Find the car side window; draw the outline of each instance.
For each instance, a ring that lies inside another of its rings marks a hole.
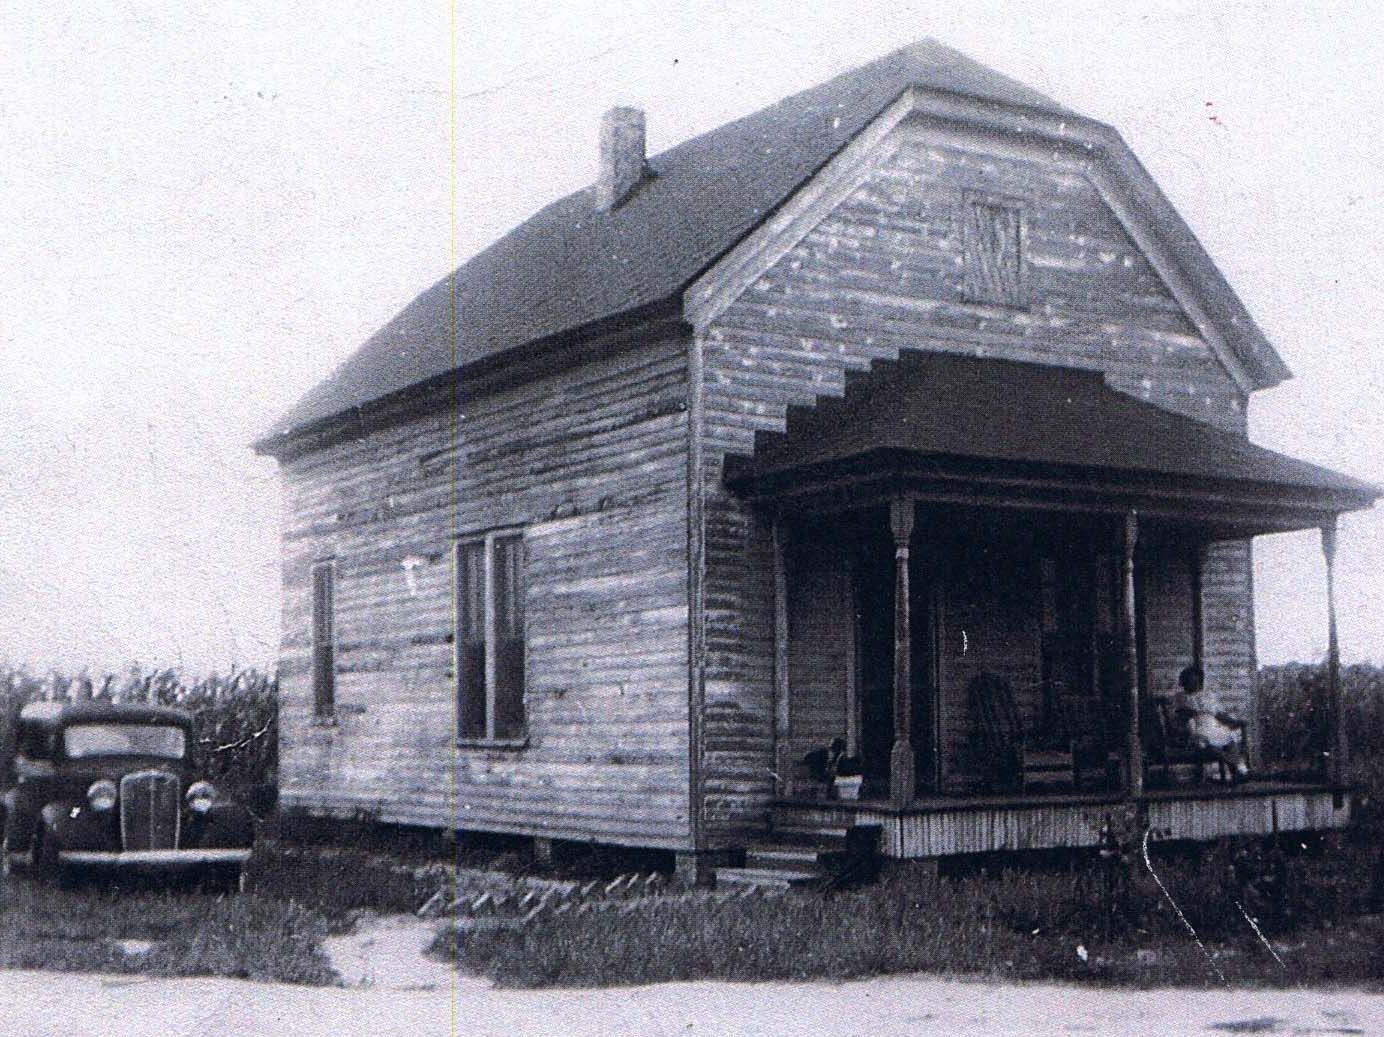
[[[22,724],[18,732],[17,741],[17,749],[19,753],[31,759],[47,759],[51,754],[52,745],[48,730],[41,726],[33,724]]]

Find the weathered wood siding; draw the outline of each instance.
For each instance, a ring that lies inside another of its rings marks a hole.
[[[567,369],[464,401],[459,424],[445,408],[285,462],[282,794],[284,805],[335,815],[362,813],[388,821],[669,847],[689,845],[687,522],[687,337],[666,333]],[[457,536],[504,526],[523,527],[527,559],[527,746],[518,750],[455,746],[452,543]],[[325,556],[336,561],[337,726],[316,726],[311,715],[309,651],[309,569]]]
[[[774,788],[774,606],[772,529],[769,517],[726,506],[724,499],[709,500],[705,509],[707,566],[705,572],[705,664],[703,674],[703,711],[698,762],[706,845],[744,844],[739,831],[760,818]]]
[[[784,431],[788,406],[844,393],[846,374],[908,349],[948,351],[1101,370],[1111,385],[1161,406],[1243,434],[1246,402],[1241,391],[1085,175],[1032,157],[990,154],[935,141],[925,126],[907,120],[876,146],[888,152],[804,236],[772,251],[779,256],[700,331],[704,361],[706,578],[718,604],[707,623],[716,701],[736,702],[740,746],[762,750],[762,768],[737,756],[735,774],[719,774],[708,757],[703,775],[718,789],[707,823],[746,824],[760,819],[770,795],[773,724],[771,653],[757,660],[768,632],[760,607],[773,593],[770,569],[746,564],[760,520],[721,487],[723,455],[752,452],[755,431]],[[966,303],[965,223],[969,200],[977,194],[1015,201],[1022,205],[1027,309]],[[1246,546],[1234,545],[1212,552],[1205,579],[1207,671],[1228,686],[1248,688],[1254,666]]]
[[[1163,550],[1140,557],[1143,594],[1147,692],[1156,697],[1170,696],[1179,690],[1178,677],[1182,669],[1191,663],[1193,658],[1193,613],[1191,568],[1185,553]]]
[[[846,738],[848,730],[848,692],[855,663],[852,648],[855,618],[850,603],[850,573],[843,553],[831,550],[831,540],[814,539],[792,552],[788,573],[788,662],[792,693],[789,714],[789,734],[799,751],[826,745],[836,737]]]
[[[1255,682],[1256,664],[1253,601],[1252,546],[1249,540],[1219,542],[1210,546],[1204,561],[1202,584],[1204,648],[1204,666],[1207,687],[1218,692],[1227,711],[1248,721],[1252,763],[1256,763],[1261,744]]]

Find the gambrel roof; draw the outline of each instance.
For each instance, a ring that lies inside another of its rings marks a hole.
[[[967,120],[1077,147],[1106,162],[1128,194],[1127,206],[1195,297],[1193,309],[1204,332],[1220,340],[1248,389],[1272,386],[1290,374],[1192,234],[1113,129],[1084,117],[932,40],[910,46],[649,158],[650,176],[615,210],[599,211],[588,188],[547,206],[419,296],[277,422],[256,445],[267,453],[299,432],[351,415],[416,387],[444,380],[460,369],[518,348],[624,316],[680,306],[687,288],[763,222],[886,109],[911,93],[955,120]]]

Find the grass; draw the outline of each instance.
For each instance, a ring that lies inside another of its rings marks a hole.
[[[733,900],[699,894],[652,896],[584,914],[540,915],[523,929],[443,930],[435,947],[467,969],[511,986],[608,985],[691,979],[838,979],[911,971],[1145,985],[1379,983],[1384,972],[1384,819],[1384,669],[1351,666],[1343,673],[1354,774],[1365,790],[1354,835],[1315,855],[1227,845],[1194,861],[1165,855],[1157,863],[1159,875],[1202,940],[1200,947],[1135,856],[1073,870],[1012,869],[998,874],[941,876],[898,865],[877,886],[835,895]],[[0,966],[92,970],[173,976],[214,975],[321,985],[335,978],[321,948],[324,937],[349,925],[355,911],[411,912],[434,892],[455,888],[450,866],[567,877],[597,877],[667,865],[666,860],[570,846],[556,866],[537,868],[522,841],[467,837],[460,845],[427,833],[381,830],[363,818],[357,833],[337,831],[327,845],[263,839],[250,866],[252,894],[229,897],[98,887],[65,892],[19,880],[0,883]],[[271,804],[276,762],[273,728],[277,688],[271,676],[251,674],[187,684],[172,670],[99,680],[89,693],[180,703],[197,711],[204,749],[218,766],[217,780]],[[1313,730],[1324,679],[1321,667],[1287,666],[1261,670],[1267,764],[1290,769],[1311,763]],[[0,678],[0,772],[8,765],[9,724],[20,703],[39,695],[72,695],[72,681],[42,681],[14,670]],[[1272,950],[1252,930],[1244,914],[1255,917]]]
[[[95,971],[166,976],[216,976],[317,985],[331,984],[336,977],[320,947],[330,927],[324,915],[303,906],[255,894],[218,896],[189,892],[157,892],[93,886],[71,892],[33,881],[11,878],[0,885],[0,968],[37,968],[70,971]]]
[[[1229,843],[1190,858],[1165,853],[1155,857],[1156,872],[1182,913],[1176,911],[1129,844],[1121,858],[1061,872],[1028,869],[941,879],[915,867],[896,866],[879,885],[827,898],[812,896],[732,900],[701,895],[653,897],[622,910],[540,915],[524,928],[459,930],[445,925],[433,947],[466,969],[510,986],[614,985],[690,979],[767,980],[836,979],[915,971],[1022,979],[1063,979],[1139,985],[1282,985],[1345,983],[1379,986],[1384,974],[1384,821],[1384,669],[1364,665],[1345,668],[1343,677],[1353,781],[1363,789],[1350,837],[1267,848],[1255,842]],[[1320,748],[1320,705],[1326,690],[1323,666],[1264,667],[1259,675],[1267,743],[1262,747],[1268,769],[1310,769]]]
[[[248,886],[259,895],[307,906],[339,928],[348,922],[354,912],[412,913],[436,891],[448,889],[451,883],[447,866],[406,861],[349,847],[287,845],[278,841],[260,840],[247,870]]]
[[[1243,847],[1225,847],[1201,860],[1156,860],[1158,873],[1206,948],[1200,948],[1143,866],[1100,865],[1064,872],[1007,871],[997,875],[938,877],[917,867],[897,866],[876,886],[828,897],[806,895],[736,899],[699,895],[651,897],[614,910],[539,916],[524,928],[460,930],[445,926],[433,950],[453,956],[462,968],[515,987],[614,985],[697,979],[742,981],[840,979],[904,972],[980,975],[1011,979],[1052,979],[1140,985],[1266,985],[1324,982],[1377,984],[1384,976],[1384,919],[1363,913],[1374,895],[1369,869],[1360,874],[1365,855],[1337,847],[1340,854],[1246,863]],[[1246,921],[1242,905],[1274,945],[1271,953]]]

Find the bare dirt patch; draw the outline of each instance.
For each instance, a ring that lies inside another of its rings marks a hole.
[[[405,991],[449,990],[456,981],[453,966],[427,955],[427,951],[436,934],[436,922],[409,915],[382,915],[362,914],[351,932],[330,937],[324,941],[323,949],[343,986]]]

